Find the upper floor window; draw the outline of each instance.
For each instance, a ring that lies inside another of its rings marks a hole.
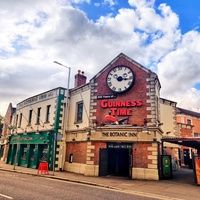
[[[18,121],[18,115],[16,115],[15,122],[15,127],[17,127]]]
[[[82,122],[83,116],[83,102],[79,102],[78,104],[77,102],[77,117],[76,122]]]
[[[19,127],[20,128],[21,127],[22,119],[22,113],[20,113],[19,124],[18,128]]]
[[[191,119],[187,119],[187,123],[188,125],[192,125],[192,123]]]
[[[28,125],[31,125],[32,120],[32,116],[33,110],[30,110],[29,112],[29,116]]]
[[[46,122],[50,122],[50,115],[51,105],[47,105],[46,114]]]
[[[184,117],[181,117],[181,123],[184,123]]]
[[[39,107],[37,113],[37,119],[36,124],[40,124],[41,111],[41,107]]]

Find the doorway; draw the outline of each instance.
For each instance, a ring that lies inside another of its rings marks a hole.
[[[116,176],[127,177],[131,178],[132,176],[132,144],[126,144],[110,143],[106,146],[109,148],[104,148],[100,149],[99,162],[99,176]]]
[[[108,175],[119,176],[123,176],[128,177],[129,175],[129,149],[115,149],[110,148],[109,150],[108,148]]]

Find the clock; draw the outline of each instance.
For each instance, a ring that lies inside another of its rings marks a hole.
[[[116,93],[123,93],[129,90],[133,85],[135,80],[135,76],[133,72],[129,67],[125,66],[117,66],[113,68],[112,68],[107,75],[106,81],[108,88],[112,91]]]

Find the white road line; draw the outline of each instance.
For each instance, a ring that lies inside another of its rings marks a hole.
[[[14,199],[11,197],[6,195],[0,194],[0,196],[1,196],[8,199]]]

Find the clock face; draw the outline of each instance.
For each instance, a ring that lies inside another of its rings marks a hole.
[[[129,67],[125,66],[118,66],[110,70],[108,74],[106,80],[108,88],[114,92],[118,93],[122,93],[127,91],[133,86],[135,79],[134,73],[133,72]]]

